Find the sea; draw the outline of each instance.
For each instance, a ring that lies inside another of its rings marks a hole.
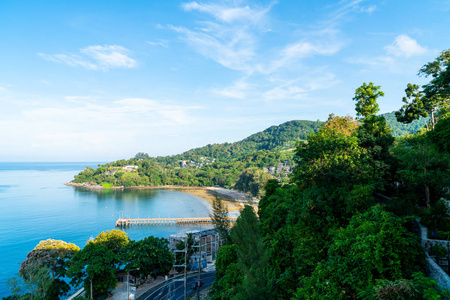
[[[21,262],[26,259],[26,255],[42,240],[53,239],[73,243],[83,248],[88,240],[94,238],[103,231],[115,229],[115,223],[119,217],[142,218],[205,217],[210,214],[210,207],[207,201],[187,193],[163,189],[115,190],[92,190],[64,185],[87,166],[94,168],[98,167],[98,162],[42,163],[0,163],[0,299],[11,294],[6,282],[18,272]],[[131,227],[124,230],[132,240],[139,240],[151,235],[166,238],[170,235],[188,230],[197,229],[199,227],[180,227],[172,225]]]

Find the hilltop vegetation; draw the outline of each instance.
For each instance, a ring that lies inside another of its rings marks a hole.
[[[97,169],[87,168],[74,178],[74,183],[89,183],[106,187],[123,186],[123,187],[172,185],[187,186],[211,186],[216,185],[229,188],[235,186],[246,192],[250,192],[254,196],[259,196],[266,181],[270,178],[268,167],[283,164],[283,169],[277,175],[282,180],[287,181],[288,173],[284,167],[290,168],[293,164],[293,154],[292,150],[296,142],[305,140],[309,133],[317,131],[322,122],[304,121],[290,121],[277,126],[273,126],[263,131],[250,136],[244,140],[233,143],[215,144],[190,150],[178,155],[154,158],[145,153],[138,153],[134,158],[112,162],[104,165],[100,165]],[[123,168],[129,164],[138,168],[127,170]]]
[[[429,117],[424,118],[424,117],[414,120],[410,123],[407,124],[403,123],[397,121],[395,114],[395,112],[390,112],[392,113],[386,113],[381,115],[385,117],[385,119],[392,131],[392,136],[397,137],[409,134],[418,132],[421,129],[427,126],[428,120],[429,122]]]
[[[216,185],[228,188],[232,187],[251,194],[257,197],[263,195],[263,187],[267,180],[274,177],[283,182],[288,182],[289,175],[294,165],[293,152],[296,143],[305,141],[310,133],[315,133],[324,122],[316,121],[305,121],[293,120],[277,126],[272,126],[263,131],[252,135],[240,141],[232,143],[212,144],[203,147],[192,149],[178,155],[159,157],[150,157],[147,153],[138,152],[134,158],[126,160],[120,160],[99,166],[97,169],[87,168],[74,178],[74,183],[89,183],[95,185],[100,185],[106,188],[115,187],[152,186],[172,185],[183,186],[211,186]],[[394,120],[394,113],[385,114],[388,123],[395,128],[393,135],[400,135],[410,131],[416,132],[420,127],[425,125],[425,121],[417,121],[407,125],[401,124]],[[124,169],[126,165],[137,166],[137,169]],[[268,171],[272,165],[275,171]]]

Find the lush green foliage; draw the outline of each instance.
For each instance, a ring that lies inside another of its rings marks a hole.
[[[19,271],[19,277],[15,277],[9,280],[10,288],[13,294],[20,298],[23,293],[29,293],[31,297],[35,297],[44,299],[57,299],[61,296],[65,295],[71,288],[62,279],[65,275],[68,267],[68,263],[74,254],[81,250],[75,244],[69,243],[59,240],[48,239],[40,242],[32,251],[27,254],[27,259],[22,262]]]
[[[179,155],[152,158],[148,154],[140,152],[133,158],[126,160],[121,160],[101,165],[97,169],[87,168],[74,178],[74,182],[97,184],[105,188],[120,187],[172,185],[185,186],[211,186],[216,185],[229,188],[231,187],[259,197],[264,193],[263,186],[270,177],[266,172],[271,165],[276,166],[280,163],[287,162],[291,168],[294,166],[293,149],[296,143],[306,139],[308,133],[317,131],[322,122],[300,121],[289,121],[278,126],[274,126],[238,142],[208,145],[204,147],[190,150]],[[392,115],[387,121],[401,129],[393,135],[399,135],[417,130],[424,125],[414,123],[406,125],[397,122]],[[281,182],[286,183],[289,179],[285,173],[281,172],[273,175],[280,176]],[[139,168],[126,171],[123,167],[127,165],[133,165]],[[184,168],[179,167],[182,161],[186,164]]]
[[[355,298],[358,292],[375,283],[375,279],[386,279],[391,280],[410,277],[413,273],[422,269],[423,261],[423,250],[418,242],[418,238],[407,231],[403,224],[402,220],[387,212],[381,206],[374,206],[365,213],[354,215],[350,221],[349,225],[334,232],[332,238],[333,242],[329,247],[327,260],[318,264],[311,277],[303,279],[301,286],[297,292],[297,298],[301,299],[306,296],[312,298],[327,298],[337,299],[349,297]]]
[[[228,207],[216,193],[214,199],[212,203],[212,213],[210,216],[215,229],[218,233],[222,241],[226,244],[229,240],[229,236],[230,222],[228,218],[229,216]]]
[[[425,133],[421,133],[413,136],[407,136],[398,140],[395,147],[391,148],[393,153],[400,163],[398,174],[401,183],[399,187],[404,193],[404,195],[410,198],[415,199],[416,203],[429,207],[439,199],[446,195],[446,188],[450,183],[450,176],[449,172],[450,166],[450,158],[448,154],[441,153],[437,151],[435,145],[432,144]]]
[[[402,135],[412,134],[417,132],[421,129],[427,126],[428,120],[429,122],[429,117],[426,118],[420,117],[407,124],[400,122],[398,122],[394,112],[390,112],[392,113],[388,113],[382,114],[383,118],[384,116],[388,125],[392,131],[392,135],[395,137],[404,136]]]
[[[147,276],[151,275],[156,278],[157,275],[162,274],[167,274],[171,269],[173,262],[173,255],[169,250],[167,239],[157,238],[151,236],[139,241],[132,241],[126,245],[123,249],[122,261],[126,264],[125,270],[129,270],[139,268],[139,273],[143,276]]]
[[[399,122],[409,123],[416,119],[430,115],[430,127],[433,129],[436,122],[435,119],[435,112],[444,117],[449,112],[450,88],[450,50],[445,50],[432,62],[426,64],[419,70],[419,75],[432,78],[429,83],[426,84],[421,87],[415,84],[408,84],[407,88],[405,89],[406,95],[403,99],[404,104],[400,110],[396,112],[396,116]]]
[[[349,117],[338,117],[331,115],[327,122],[315,133],[309,134],[307,143],[298,143],[294,158],[296,166],[290,184],[283,184],[270,178],[265,185],[265,192],[259,203],[259,221],[244,210],[241,221],[232,229],[232,242],[217,264],[218,280],[214,290],[214,299],[255,299],[259,298],[288,299],[440,299],[448,294],[436,287],[436,283],[418,273],[424,270],[424,251],[420,245],[419,238],[410,232],[414,204],[433,203],[447,191],[449,157],[437,151],[425,134],[404,137],[395,143],[388,121],[384,116],[376,116],[377,107],[376,98],[382,95],[377,87],[372,84],[361,87],[355,94],[358,113],[363,118],[358,122]],[[429,210],[430,222],[444,224],[448,218],[438,215],[445,209],[439,202]],[[431,201],[422,201],[425,195],[416,192],[428,188]],[[264,295],[250,293],[257,284]],[[380,197],[378,193],[384,193],[394,198]],[[251,272],[257,270],[259,277],[252,277]],[[256,222],[259,231],[253,229]]]
[[[191,150],[179,155],[164,157],[150,158],[146,153],[138,153],[134,158],[127,160],[121,160],[100,166],[96,170],[88,167],[82,172],[75,176],[74,182],[79,183],[87,182],[100,185],[104,187],[121,186],[127,187],[140,186],[176,185],[181,186],[210,186],[217,185],[225,187],[234,187],[258,196],[263,192],[262,188],[265,182],[270,176],[262,169],[283,162],[288,162],[292,167],[293,163],[293,152],[285,149],[292,148],[297,141],[305,139],[307,134],[316,130],[322,122],[298,121],[292,121],[277,126],[273,126],[266,130],[235,143],[216,144]],[[122,168],[127,165],[138,166],[137,170],[126,170]],[[185,168],[180,168],[181,160],[187,162]],[[284,172],[281,177],[285,177]]]
[[[439,151],[444,152],[448,154],[450,154],[450,118],[442,118],[436,125],[434,130],[428,133],[432,142],[437,146]]]
[[[157,238],[151,236],[139,241],[130,241],[126,233],[119,230],[113,230],[100,233],[94,240],[89,240],[82,250],[74,244],[49,239],[41,242],[27,255],[27,259],[22,262],[18,275],[7,281],[12,294],[11,299],[58,299],[68,293],[70,289],[69,285],[65,282],[65,277],[71,278],[70,283],[76,287],[83,284],[89,296],[92,282],[93,294],[95,298],[111,290],[116,286],[118,273],[126,271],[132,268],[140,268],[139,273],[145,276],[150,275],[154,276],[167,274],[173,265],[173,256],[169,249],[167,239]]]
[[[103,243],[94,243],[90,242],[82,250],[75,254],[71,262],[71,266],[68,270],[67,275],[71,278],[71,284],[77,285],[84,284],[84,287],[89,295],[91,290],[90,285],[92,280],[92,289],[94,295],[100,295],[106,293],[116,285],[117,281],[115,274],[116,270],[115,266],[119,261],[119,256],[109,249]]]
[[[368,85],[364,82],[362,86],[358,87],[355,92],[355,96],[353,99],[356,103],[356,108],[357,116],[364,118],[366,118],[370,116],[374,116],[379,110],[379,106],[377,102],[377,98],[384,96],[384,92],[380,90],[381,86],[375,86],[371,81]]]
[[[360,298],[370,300],[387,300],[394,299],[417,300],[442,299],[450,299],[450,292],[446,290],[443,290],[438,286],[436,282],[425,276],[423,273],[417,272],[412,275],[412,280],[402,279],[391,281],[386,279],[382,280],[377,280],[375,285],[371,285],[359,293]]]

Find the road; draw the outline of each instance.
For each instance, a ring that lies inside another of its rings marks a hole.
[[[138,298],[141,300],[154,300],[152,299],[160,300],[164,299],[171,300],[184,300],[184,279],[185,278],[181,277],[176,279],[155,288],[151,289]],[[214,282],[215,278],[215,270],[210,272],[205,272],[201,273],[201,280],[204,284],[202,288],[209,286]],[[188,296],[197,291],[192,290],[191,287],[198,279],[198,274],[187,276],[187,294]]]

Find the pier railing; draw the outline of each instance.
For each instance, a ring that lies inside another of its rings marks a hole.
[[[207,217],[201,218],[140,218],[136,219],[126,218],[121,218],[116,221],[116,227],[128,227],[134,225],[172,225],[205,224],[212,224],[211,218]],[[235,223],[238,217],[227,217],[231,224]]]

